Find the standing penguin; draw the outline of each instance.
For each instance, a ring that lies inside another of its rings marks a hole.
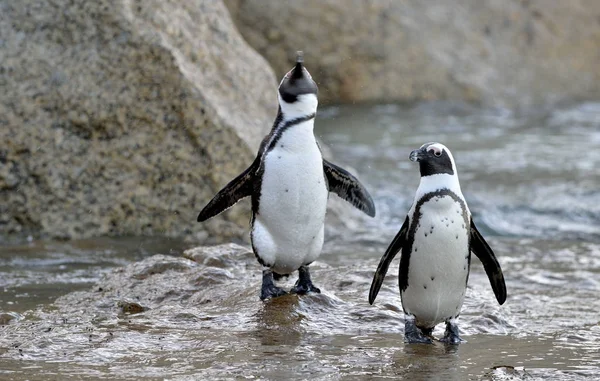
[[[278,88],[279,110],[271,131],[262,141],[257,156],[250,166],[221,190],[201,211],[197,220],[202,222],[224,211],[244,197],[250,196],[252,203],[251,238],[253,250],[260,264],[264,266],[261,293],[262,300],[288,293],[274,284],[274,277],[286,275],[299,269],[299,278],[290,292],[300,294],[320,291],[311,280],[308,266],[319,257],[324,239],[324,223],[329,192],[333,192],[372,218],[375,214],[375,206],[369,193],[355,177],[343,169],[323,159],[313,131],[318,101],[316,84],[304,66],[302,52],[298,52],[295,66],[283,78]]]
[[[412,206],[400,230],[391,243],[379,263],[370,288],[369,303],[373,304],[392,260],[398,252],[402,251],[399,270],[399,285],[402,304],[405,315],[405,339],[410,343],[432,343],[430,336],[434,327],[441,322],[446,322],[445,335],[441,341],[455,345],[461,341],[455,319],[459,314],[464,300],[470,267],[471,251],[481,260],[499,305],[506,301],[506,288],[501,268],[492,250],[477,229],[460,188],[455,162],[449,149],[440,143],[428,143],[410,153],[409,160],[419,162],[421,178]]]

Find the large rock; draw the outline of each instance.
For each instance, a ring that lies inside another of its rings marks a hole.
[[[222,1],[209,0],[97,1],[22,1],[0,0],[0,219],[0,233],[17,233],[69,238],[111,234],[156,234],[172,236],[195,233],[201,238],[216,232],[220,238],[242,234],[247,228],[248,208],[235,208],[225,216],[202,225],[195,223],[196,214],[215,192],[250,163],[262,137],[268,130],[276,113],[275,76],[265,60],[246,44],[236,30]]]
[[[278,73],[289,68],[290,52],[302,48],[306,53],[306,63],[320,86],[322,99],[333,101],[412,101],[438,99],[460,99],[510,107],[526,107],[534,105],[551,104],[564,100],[600,97],[600,63],[597,56],[600,46],[600,2],[593,0],[552,0],[541,2],[525,0],[388,1],[305,0],[297,1],[259,0],[225,0],[240,30],[248,42],[267,58]]]

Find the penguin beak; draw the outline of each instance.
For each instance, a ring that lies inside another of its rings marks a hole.
[[[296,57],[296,64],[294,68],[291,73],[290,78],[292,82],[298,79],[300,79],[304,76],[303,57],[303,53],[302,51],[298,51]]]
[[[414,162],[417,162],[424,158],[426,153],[423,149],[418,149],[412,151],[409,156],[409,159]]]
[[[298,50],[296,57],[296,64],[284,77],[281,82],[279,88],[279,92],[284,101],[290,103],[295,102],[298,96],[305,94],[311,94],[318,95],[318,89],[309,72],[305,68],[303,64],[303,52]]]

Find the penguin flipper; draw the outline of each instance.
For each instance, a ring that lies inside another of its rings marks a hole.
[[[505,302],[507,295],[506,286],[501,267],[494,253],[483,237],[477,229],[472,219],[471,221],[470,228],[470,249],[479,259],[482,263],[498,302],[501,306]]]
[[[400,230],[392,241],[381,259],[377,269],[374,275],[369,294],[369,303],[372,305],[376,298],[389,267],[392,261],[397,254],[405,246],[409,225],[409,218],[407,216]]]
[[[199,214],[197,220],[198,222],[202,222],[221,213],[232,206],[244,197],[251,196],[253,191],[254,175],[258,167],[259,162],[258,157],[248,168],[230,182],[214,196],[212,200],[205,206]]]
[[[364,186],[351,174],[342,168],[323,159],[324,172],[327,179],[329,191],[333,192],[343,199],[350,203],[355,207],[369,216],[374,217],[376,213],[375,205],[370,195]]]

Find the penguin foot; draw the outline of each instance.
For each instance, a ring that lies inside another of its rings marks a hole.
[[[264,300],[277,297],[282,296],[287,294],[287,292],[274,284],[273,273],[270,269],[263,270],[263,275],[261,291],[260,299]]]
[[[433,342],[434,341],[430,338],[424,335],[419,331],[415,332],[405,332],[405,341],[410,344],[432,344]]]
[[[320,289],[314,286],[311,280],[309,271],[308,266],[301,266],[299,269],[299,278],[294,286],[289,293],[302,295],[310,292],[319,293],[321,292]]]
[[[310,292],[319,293],[321,292],[319,288],[315,287],[312,283],[308,284],[300,284],[297,282],[293,288],[290,291],[291,294],[295,294],[302,295],[306,294]]]
[[[405,315],[405,341],[410,344],[433,344],[433,340],[429,337],[423,334],[423,332],[416,325],[414,316],[410,315]],[[427,332],[431,332],[430,328]]]
[[[281,288],[276,286],[273,284],[274,285],[267,286],[263,285],[261,289],[261,293],[260,298],[263,301],[267,299],[274,298],[288,294],[285,290]]]
[[[460,337],[458,327],[454,319],[449,319],[451,320],[446,321],[446,329],[444,337],[440,341],[448,344],[455,345],[459,344],[464,341]]]

